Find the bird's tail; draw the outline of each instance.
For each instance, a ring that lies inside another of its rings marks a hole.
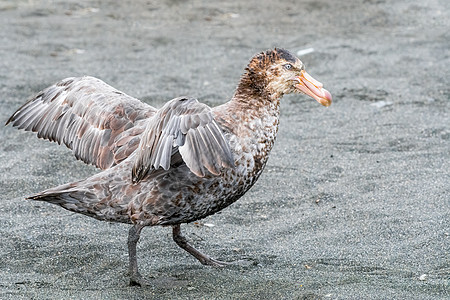
[[[126,208],[119,205],[111,206],[111,195],[108,196],[103,194],[99,197],[93,188],[87,186],[83,186],[82,182],[75,182],[62,185],[46,190],[26,198],[28,199],[47,202],[58,205],[70,211],[82,214],[101,220],[112,221],[117,222],[130,223],[130,220],[126,212]]]

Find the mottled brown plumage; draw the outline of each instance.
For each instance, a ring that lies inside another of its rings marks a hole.
[[[161,108],[156,109],[116,90],[94,77],[68,78],[44,90],[17,110],[7,122],[21,129],[37,132],[38,137],[64,144],[73,150],[75,157],[104,170],[87,179],[49,189],[28,198],[57,204],[69,210],[103,220],[133,224],[128,237],[131,284],[145,284],[138,271],[136,256],[136,244],[143,226],[172,225],[174,241],[204,264],[219,266],[226,264],[201,253],[191,246],[181,234],[180,224],[200,219],[217,212],[239,199],[256,181],[263,170],[275,140],[279,122],[280,99],[285,94],[296,92],[305,92],[327,107],[331,102],[331,95],[316,81],[305,72],[302,62],[284,49],[273,49],[254,56],[248,65],[232,99],[225,104],[212,108],[191,98],[182,97],[173,99]]]

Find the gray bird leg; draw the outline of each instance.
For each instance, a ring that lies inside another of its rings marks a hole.
[[[188,243],[186,239],[181,233],[180,225],[178,224],[173,226],[173,239],[179,247],[180,247],[192,255],[197,259],[204,265],[208,265],[218,267],[222,267],[229,264],[230,263],[220,261],[213,259],[207,255],[204,254],[193,247]]]
[[[136,285],[140,286],[145,285],[149,285],[148,281],[142,278],[142,277],[138,271],[137,259],[136,248],[140,237],[140,233],[144,226],[137,224],[130,228],[128,238],[129,263],[130,286]]]

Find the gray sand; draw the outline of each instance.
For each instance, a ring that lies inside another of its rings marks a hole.
[[[245,66],[253,54],[277,46],[296,51],[314,47],[314,52],[301,56],[309,73],[322,82],[334,97],[334,104],[327,109],[304,95],[290,95],[283,99],[280,131],[267,168],[257,184],[237,203],[197,225],[183,225],[184,232],[194,245],[216,258],[229,261],[242,260],[248,263],[218,269],[203,266],[174,244],[169,227],[144,228],[138,251],[141,272],[154,283],[150,288],[128,287],[126,244],[128,225],[101,222],[46,203],[23,200],[25,196],[56,185],[87,177],[98,170],[73,159],[70,150],[9,127],[0,129],[0,176],[1,196],[0,219],[0,299],[107,299],[147,298],[212,299],[443,299],[449,297],[450,259],[450,79],[450,2],[446,0],[404,1],[234,1],[159,1],[76,1],[0,1],[0,119],[3,123],[31,95],[65,77],[87,75],[97,76],[115,87],[156,107],[175,96],[190,95],[210,105],[219,105],[230,98]]]

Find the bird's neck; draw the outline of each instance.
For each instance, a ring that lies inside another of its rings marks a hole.
[[[268,105],[271,103],[279,103],[279,102],[283,95],[282,93],[273,88],[269,81],[269,75],[263,70],[256,71],[250,68],[250,65],[242,76],[237,88],[231,101],[239,103],[244,106],[263,105]]]
[[[259,91],[241,82],[231,100],[223,105],[214,108],[215,119],[224,130],[235,158],[236,170],[240,178],[248,178],[245,185],[241,185],[242,193],[249,189],[257,179],[263,170],[267,162],[271,150],[274,144],[278,130],[280,110],[280,97],[275,97],[269,93]]]
[[[252,133],[257,135],[264,131],[268,130],[271,126],[270,131],[277,130],[278,126],[278,121],[280,110],[280,101],[282,94],[273,93],[268,89],[263,86],[257,85],[244,76],[239,84],[231,100],[223,105],[214,108],[216,118],[221,125],[228,128],[232,132],[237,134],[246,128],[251,128]]]
[[[263,160],[265,165],[265,160],[272,148],[278,131],[280,108],[280,100],[282,95],[272,93],[263,85],[255,84],[245,73],[240,82],[232,99],[223,105],[214,108],[215,118],[222,128],[236,136],[242,146],[251,147],[253,156]]]

